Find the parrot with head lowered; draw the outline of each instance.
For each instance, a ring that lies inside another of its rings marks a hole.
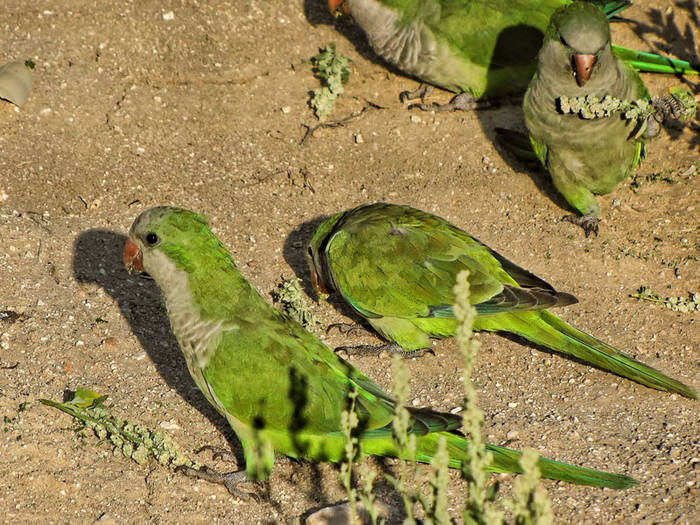
[[[126,269],[148,272],[162,290],[172,329],[184,354],[191,375],[204,396],[228,421],[242,443],[249,478],[265,479],[273,469],[274,455],[268,454],[257,460],[256,452],[262,443],[287,456],[319,461],[343,462],[345,441],[340,414],[350,406],[350,395],[356,391],[355,410],[359,419],[356,435],[363,454],[401,457],[401,451],[391,438],[395,401],[361,372],[339,357],[317,338],[285,314],[268,304],[238,270],[234,260],[211,230],[203,216],[187,210],[170,207],[156,207],[143,212],[133,223],[124,251]],[[417,437],[417,461],[428,462],[436,451],[440,439],[445,438],[451,467],[458,468],[469,456],[469,441],[457,432],[461,424],[460,416],[423,409],[408,408],[411,415],[410,433]],[[638,482],[628,477],[541,459],[538,464],[544,477],[600,487],[627,488]],[[494,460],[489,468],[494,472],[520,472],[519,452],[488,444]],[[238,471],[225,483],[229,489],[245,479],[246,471]]]
[[[637,72],[613,53],[609,23],[601,10],[593,5],[582,2],[575,2],[559,9],[553,15],[539,54],[537,70],[524,97],[523,109],[533,148],[540,161],[547,169],[555,186],[571,206],[580,212],[582,216],[568,216],[564,219],[581,226],[587,234],[598,233],[601,211],[595,195],[609,193],[636,168],[645,156],[645,135],[637,136],[637,120],[627,120],[619,114],[606,118],[584,119],[575,114],[564,114],[558,110],[558,97],[609,96],[628,101],[648,99],[647,89]]]
[[[677,393],[689,398],[698,399],[693,389],[640,362],[609,345],[569,325],[545,308],[574,304],[578,299],[567,293],[557,292],[550,284],[513,263],[454,225],[439,217],[407,206],[376,203],[333,215],[318,226],[309,244],[309,252],[313,281],[321,292],[337,291],[349,305],[385,338],[408,353],[431,346],[430,339],[454,336],[458,325],[453,308],[454,300],[453,287],[459,272],[468,270],[472,304],[478,312],[473,327],[477,330],[508,332],[521,336],[532,342],[656,389]]]
[[[478,99],[522,94],[535,71],[537,55],[550,19],[556,9],[571,2],[571,0],[327,0],[331,12],[351,14],[356,23],[363,29],[373,50],[381,57],[401,70],[423,82]],[[699,73],[687,62],[617,46],[612,46],[616,54],[639,70],[664,73]],[[608,16],[613,16],[629,5],[628,1],[598,2]],[[462,106],[468,108],[468,101],[460,100]]]

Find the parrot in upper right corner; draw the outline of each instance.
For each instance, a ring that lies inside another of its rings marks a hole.
[[[331,12],[349,14],[364,31],[372,48],[378,55],[404,72],[425,83],[432,84],[476,100],[522,94],[535,71],[538,52],[551,17],[557,8],[569,4],[573,0],[327,0]],[[640,71],[666,73],[699,73],[690,63],[613,45],[614,52]],[[628,7],[629,1],[617,1],[599,2],[606,15],[611,17]]]
[[[551,176],[555,187],[581,216],[568,216],[564,218],[581,226],[587,234],[598,233],[601,211],[595,195],[609,193],[636,168],[645,156],[646,148],[645,139],[651,138],[651,133],[636,134],[637,120],[627,120],[619,114],[606,118],[584,119],[575,114],[564,114],[559,110],[558,97],[608,96],[627,101],[649,98],[648,92],[638,73],[613,53],[609,23],[604,13],[597,6],[583,2],[576,2],[558,9],[553,15],[538,57],[537,71],[530,83],[523,102],[524,116],[534,151]]]
[[[339,357],[320,340],[287,315],[268,304],[239,271],[231,255],[210,229],[205,217],[188,210],[171,207],[157,207],[144,211],[134,222],[124,249],[124,259],[127,270],[147,271],[162,290],[172,329],[179,343],[193,379],[207,400],[227,419],[243,446],[247,470],[214,477],[213,471],[185,470],[190,475],[224,483],[232,493],[241,495],[235,487],[247,478],[266,479],[275,464],[272,450],[294,457],[318,461],[342,462],[346,454],[346,440],[342,424],[342,411],[351,409],[351,396],[359,422],[353,434],[362,453],[406,458],[406,454],[391,437],[396,402],[363,373]],[[410,417],[408,432],[416,437],[416,461],[429,462],[443,438],[446,442],[450,467],[459,468],[469,457],[470,442],[458,432],[462,420],[457,415],[407,407]],[[621,489],[636,485],[637,481],[627,476],[603,472],[540,458],[539,467],[543,477],[587,485]],[[500,446],[486,445],[493,458],[488,470],[495,472],[523,472],[519,462],[520,453]]]

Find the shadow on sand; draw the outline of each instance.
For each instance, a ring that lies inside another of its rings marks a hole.
[[[153,280],[135,275],[129,275],[124,267],[122,253],[127,236],[107,230],[91,229],[81,233],[74,242],[73,274],[78,282],[96,284],[104,289],[118,304],[121,312],[167,385],[173,389],[191,405],[207,417],[211,422],[227,439],[239,462],[243,464],[242,448],[226,420],[214,409],[200,392],[189,373],[182,353],[172,331],[159,288]]]

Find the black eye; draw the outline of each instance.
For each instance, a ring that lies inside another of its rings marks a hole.
[[[153,246],[157,244],[160,240],[159,236],[155,233],[151,232],[147,234],[145,238],[147,243],[151,246]]]

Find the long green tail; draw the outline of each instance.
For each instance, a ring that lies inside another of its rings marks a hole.
[[[652,53],[643,52],[620,46],[613,45],[613,50],[616,56],[626,62],[639,71],[646,72],[673,74],[690,74],[695,75],[700,74],[700,65],[694,65],[686,61],[675,59]]]
[[[538,464],[542,477],[577,484],[598,487],[607,487],[617,489],[625,489],[638,484],[637,480],[628,476],[595,470],[555,461],[540,457]],[[440,437],[446,437],[447,450],[450,455],[450,468],[460,468],[462,462],[469,460],[469,441],[463,437],[452,433],[441,432],[426,435],[418,438],[418,454],[424,456],[417,458],[422,461],[429,461],[436,451]],[[504,472],[523,473],[519,462],[520,452],[503,447],[487,444],[486,448],[492,453],[493,460],[488,470],[494,472]]]
[[[481,329],[506,331],[516,333],[536,343],[540,344],[560,353],[568,354],[599,368],[630,379],[655,389],[674,392],[691,399],[699,399],[694,389],[627,355],[615,348],[573,327],[546,310],[534,312],[516,312],[508,314],[507,321],[502,320],[489,323],[487,316],[476,321],[481,326],[482,319],[488,325]]]

